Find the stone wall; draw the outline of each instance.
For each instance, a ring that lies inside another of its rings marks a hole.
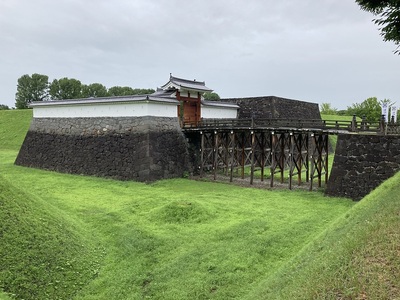
[[[335,154],[334,161],[326,191],[327,195],[347,197],[357,200],[361,199],[385,180],[394,175],[400,168],[400,136],[354,135],[348,134],[338,135],[338,140]]]
[[[249,118],[253,117],[255,118],[300,119],[320,119],[319,107],[317,103],[313,103],[289,99],[272,96],[265,96],[263,97],[237,98],[220,99],[222,100],[220,101],[234,103],[240,106],[238,117],[241,118]]]
[[[15,163],[19,165],[57,171],[67,173],[91,175],[125,180],[152,181],[165,178],[180,177],[189,170],[188,153],[185,138],[180,129],[177,118],[147,117],[127,118],[34,118],[19,153]]]

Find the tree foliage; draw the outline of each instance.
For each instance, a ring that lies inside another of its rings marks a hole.
[[[377,17],[374,21],[379,27],[384,40],[385,41],[392,41],[397,45],[397,49],[393,52],[400,54],[400,1],[398,0],[356,0],[362,9],[368,11],[372,13]]]
[[[49,91],[50,95],[53,100],[70,99],[74,99],[79,98],[81,97],[81,93],[82,85],[80,81],[76,79],[64,77],[58,80],[54,79],[50,85],[50,87]]]
[[[109,89],[101,83],[93,83],[88,85],[82,84],[78,79],[64,77],[60,79],[55,79],[49,84],[48,76],[39,74],[32,74],[32,76],[25,74],[18,79],[16,98],[16,108],[21,109],[28,108],[28,104],[34,101],[57,100],[69,99],[90,98],[113,96],[141,95],[154,93],[155,89],[149,89],[114,86]],[[5,109],[5,107],[0,107],[0,109]]]
[[[338,111],[337,109],[332,107],[331,103],[322,103],[320,106],[320,112],[321,114],[330,115],[336,115]]]
[[[355,115],[359,117],[361,117],[365,116],[368,121],[379,121],[381,118],[382,110],[381,106],[383,103],[387,103],[389,107],[393,104],[392,103],[391,101],[387,99],[379,101],[376,97],[371,97],[361,102],[363,103],[354,103],[349,107],[347,109],[347,114],[350,115]]]
[[[0,110],[9,110],[10,109],[7,105],[1,104],[0,105]]]
[[[214,101],[218,101],[220,100],[220,96],[216,93],[212,92],[205,92],[203,96],[205,100]]]
[[[154,93],[156,91],[153,89],[145,89],[133,88],[125,86],[124,87],[118,86],[114,86],[108,89],[108,96],[119,96],[138,95],[142,95]]]
[[[49,89],[48,76],[36,73],[31,75],[26,74],[20,77],[18,80],[16,96],[16,108],[22,109],[23,108],[27,108],[29,103],[36,101],[40,101],[47,100],[49,94],[48,93]]]
[[[114,86],[108,89],[108,96],[122,96],[133,95],[133,88],[125,86],[125,87],[118,86]]]
[[[86,85],[82,85],[81,90],[81,96],[82,98],[99,97],[105,97],[108,95],[107,90],[107,88],[103,85],[99,83],[94,83],[92,84]]]

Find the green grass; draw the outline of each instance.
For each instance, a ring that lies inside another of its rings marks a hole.
[[[0,110],[0,149],[11,149],[18,150],[22,143],[24,139],[30,123],[32,116],[32,110],[24,109],[26,110]]]
[[[7,181],[20,187],[28,186],[31,194],[63,212],[96,238],[107,254],[101,264],[98,276],[79,293],[76,299],[138,299],[142,298],[163,299],[196,299],[211,298],[216,299],[241,298],[251,291],[266,274],[272,274],[324,229],[327,225],[355,204],[349,200],[325,198],[320,193],[276,191],[243,188],[209,182],[198,182],[182,179],[160,181],[151,185],[132,182],[121,182],[97,178],[62,174],[14,166],[12,162],[14,157],[12,151],[1,151],[2,162],[0,169]]]
[[[248,299],[400,299],[400,248],[399,244],[400,236],[400,197],[399,192],[400,172],[384,183],[334,223],[330,225],[324,233],[301,251],[297,257],[284,266],[270,278],[266,278],[259,288],[249,295]]]
[[[399,173],[357,204],[346,199],[328,198],[317,192],[253,189],[209,182],[197,182],[184,179],[166,180],[147,185],[142,183],[116,181],[99,178],[56,173],[13,165],[20,144],[23,140],[22,133],[13,135],[14,123],[3,122],[0,127],[9,138],[0,142],[0,291],[0,299],[5,300],[13,294],[19,299],[272,299],[395,299],[400,297],[399,238],[400,219]],[[6,117],[13,121],[15,112],[28,120],[32,117],[26,112],[13,111]],[[18,120],[17,124],[27,130],[27,121]]]
[[[0,253],[0,287],[12,295],[17,295],[17,299],[67,299],[94,277],[96,276],[99,266],[99,259],[101,252],[95,247],[95,243],[82,226],[53,206],[39,198],[20,189],[0,176],[0,238],[1,242]]]

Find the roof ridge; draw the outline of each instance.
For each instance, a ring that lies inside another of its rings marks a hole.
[[[196,79],[192,80],[181,78],[170,75],[170,80],[172,81],[177,80],[175,81],[180,81],[193,84],[205,85],[205,81],[197,81]]]

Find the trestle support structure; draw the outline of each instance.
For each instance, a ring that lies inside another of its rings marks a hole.
[[[209,176],[216,180],[221,176],[229,177],[230,183],[237,178],[243,180],[247,178],[251,186],[257,181],[271,187],[287,184],[289,189],[308,183],[310,191],[328,182],[328,133],[320,131],[315,132],[296,130],[271,130],[249,128],[245,129],[218,130],[209,128],[198,132],[200,136],[200,157],[198,166],[200,177]]]

